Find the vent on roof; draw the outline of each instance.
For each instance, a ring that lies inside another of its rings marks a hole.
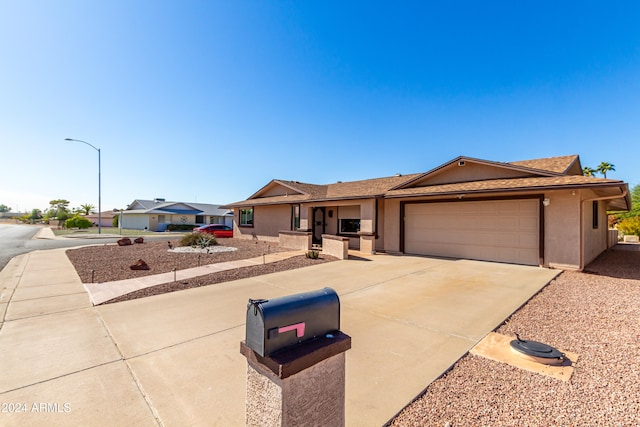
[[[400,177],[403,175],[399,173],[396,173],[395,175],[396,177]]]
[[[458,162],[458,166],[462,167],[465,166],[465,161],[462,160]]]
[[[155,198],[154,201],[156,203],[164,202],[167,201],[163,198]]]

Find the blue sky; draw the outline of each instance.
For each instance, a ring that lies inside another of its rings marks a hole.
[[[15,210],[47,209],[50,200],[64,198],[74,207],[87,203],[97,205],[97,152],[84,144],[64,141],[65,137],[84,140],[101,149],[102,209],[124,208],[134,200],[161,197],[172,200],[223,204],[245,199],[275,177],[319,184],[427,171],[460,155],[496,161],[513,161],[579,153],[583,166],[595,167],[604,160],[616,166],[608,177],[640,185],[640,2],[479,2],[475,1],[432,2],[244,1],[83,1],[0,1],[0,202]]]

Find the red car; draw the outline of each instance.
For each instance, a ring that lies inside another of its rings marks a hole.
[[[211,224],[195,228],[194,227],[193,233],[202,233],[213,234],[217,238],[233,238],[233,228],[229,226],[221,224]]]

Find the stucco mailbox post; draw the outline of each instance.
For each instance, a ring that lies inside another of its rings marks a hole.
[[[338,296],[332,288],[324,289],[267,300],[249,300],[247,307],[246,340],[241,343],[241,352],[247,359],[246,426],[313,426],[322,425],[343,426],[345,418],[345,353],[351,346],[351,338],[340,331],[340,305]]]

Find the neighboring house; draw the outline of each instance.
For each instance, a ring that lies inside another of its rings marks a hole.
[[[321,243],[324,235],[349,237],[349,247],[366,252],[385,252],[473,259],[562,268],[581,269],[608,248],[607,211],[625,211],[632,207],[627,184],[621,181],[583,176],[578,155],[506,163],[463,157],[459,157],[424,173],[322,185],[309,184],[296,181],[272,180],[246,200],[226,205],[235,210],[234,236],[275,240],[298,235],[310,237],[297,240],[302,247]]]
[[[113,227],[113,219],[116,214],[112,211],[102,211],[99,217],[98,213],[92,213],[88,215],[83,215],[85,219],[91,221],[97,228],[99,220],[102,227]]]
[[[170,224],[185,224],[197,226],[212,224],[223,224],[231,226],[233,222],[233,212],[228,209],[223,209],[218,205],[198,203],[174,202],[168,202],[163,199],[157,198],[153,200],[136,200],[130,204],[128,208],[122,212],[122,228],[155,231],[165,231]]]

